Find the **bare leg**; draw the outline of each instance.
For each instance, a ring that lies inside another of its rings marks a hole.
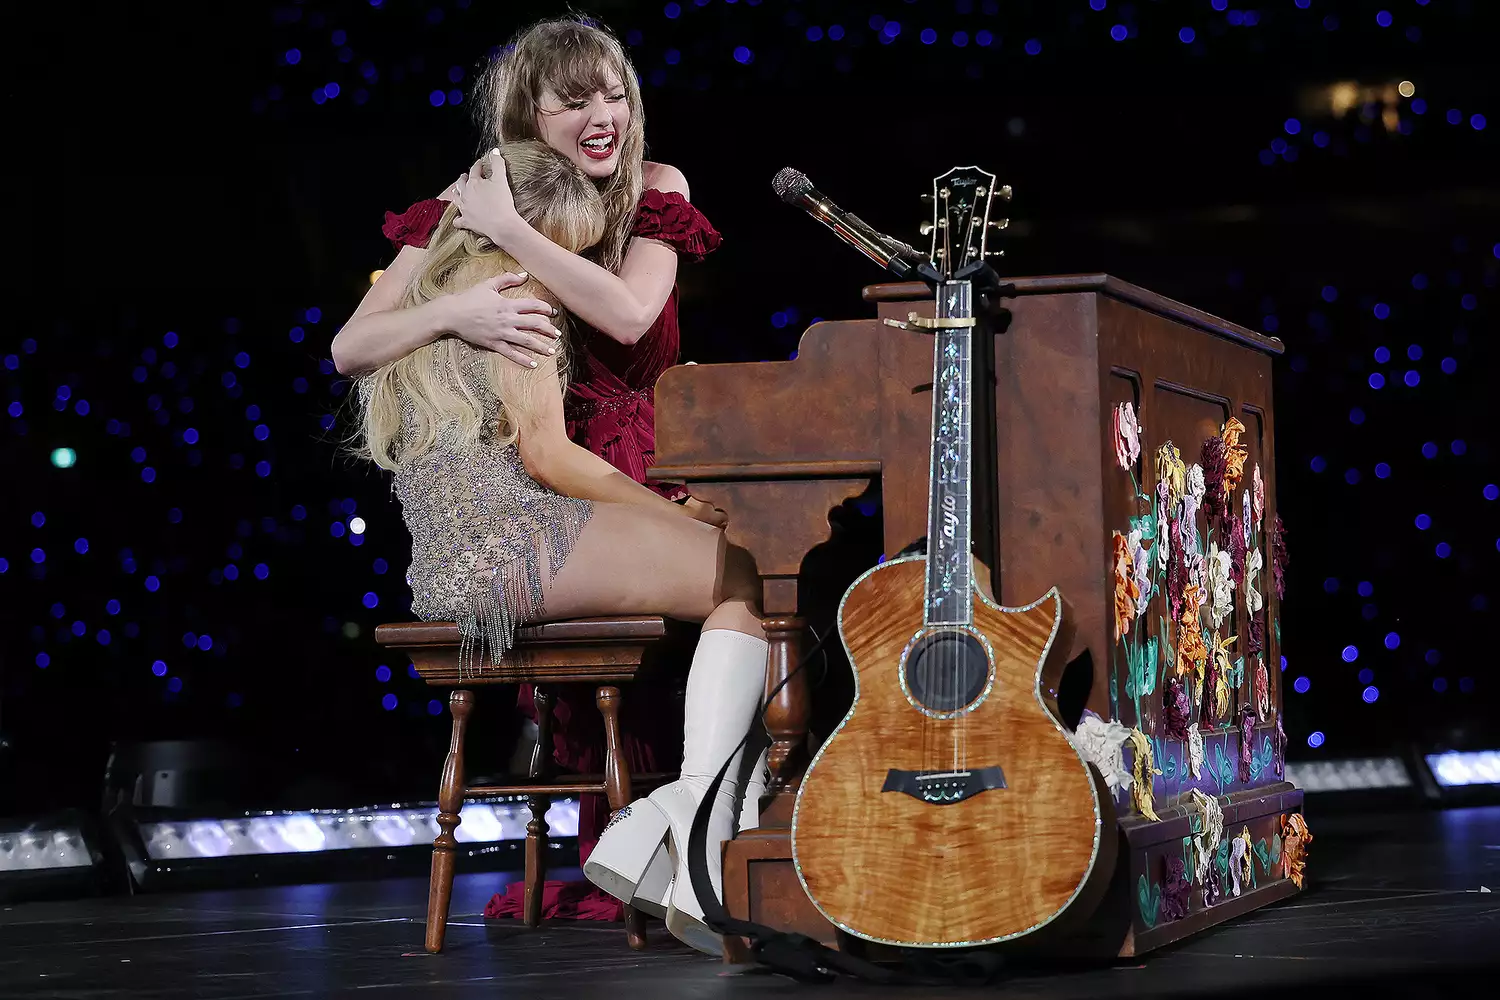
[[[595,504],[594,516],[582,531],[567,562],[544,589],[544,612],[549,619],[646,612],[704,624],[687,683],[683,764],[679,780],[652,793],[643,808],[625,815],[604,834],[585,868],[586,876],[629,904],[665,839],[676,871],[665,921],[673,935],[704,952],[722,954],[723,941],[703,923],[703,908],[686,875],[687,837],[694,814],[716,771],[727,763],[729,770],[711,810],[709,828],[710,878],[717,894],[719,844],[733,836],[740,781],[733,754],[752,721],[764,689],[767,646],[757,607],[758,577],[749,554],[727,544],[723,531],[681,515],[622,505]]]
[[[593,517],[583,529],[565,565],[544,587],[544,615],[549,619],[628,614],[654,613],[680,620],[703,623],[705,629],[728,629],[763,638],[757,604],[759,585],[752,559],[744,550],[728,545],[722,530],[682,515],[629,505],[596,503]]]

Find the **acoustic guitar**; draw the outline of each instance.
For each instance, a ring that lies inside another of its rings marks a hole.
[[[984,263],[991,209],[996,193],[995,175],[972,167],[953,169],[933,181],[932,266],[936,273],[936,319],[910,318],[910,324],[934,333],[933,408],[927,553],[888,561],[861,575],[843,596],[838,615],[839,633],[857,681],[854,706],[814,757],[796,797],[791,833],[796,870],[809,899],[835,927],[872,942],[917,947],[961,947],[1009,941],[1057,924],[1069,907],[1091,911],[1113,871],[1115,848],[1113,806],[1101,779],[1076,750],[1058,717],[1054,695],[1060,666],[1048,654],[1065,651],[1064,602],[1056,587],[1025,607],[1001,607],[976,589],[971,544],[971,349],[976,326],[973,276],[991,272]]]

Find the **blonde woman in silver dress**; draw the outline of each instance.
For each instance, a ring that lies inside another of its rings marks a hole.
[[[362,454],[390,472],[413,543],[410,571],[414,613],[425,619],[458,621],[470,661],[500,656],[511,644],[515,627],[531,621],[650,612],[703,625],[687,682],[682,777],[616,816],[586,863],[585,876],[619,899],[664,916],[672,933],[703,952],[722,953],[722,940],[708,929],[686,875],[685,836],[709,782],[751,726],[762,694],[767,646],[757,609],[758,579],[745,552],[727,545],[718,511],[672,503],[568,439],[563,413],[568,338],[537,368],[524,367],[447,335],[360,379]],[[537,230],[570,252],[583,251],[602,238],[606,215],[596,187],[572,162],[542,142],[508,143],[503,156],[517,210]],[[517,263],[485,238],[453,225],[457,208],[448,207],[404,296],[409,307],[489,281],[505,295],[541,301],[563,322],[557,299],[536,281],[503,288]],[[734,766],[713,807],[708,850],[716,893],[720,892],[718,843],[733,835],[742,782]],[[474,166],[477,177],[492,173],[501,154],[497,150]]]

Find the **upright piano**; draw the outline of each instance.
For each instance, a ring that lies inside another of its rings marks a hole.
[[[1112,415],[1117,403],[1132,402],[1142,424],[1139,490],[1150,496],[1156,482],[1150,455],[1170,439],[1191,465],[1201,444],[1234,416],[1247,427],[1246,486],[1256,465],[1264,481],[1266,525],[1276,513],[1272,369],[1281,342],[1105,274],[1010,279],[1009,321],[993,340],[993,384],[974,396],[993,395],[993,425],[976,413],[975,447],[986,449],[991,476],[976,486],[975,537],[993,574],[993,591],[1003,605],[1025,605],[1056,585],[1068,601],[1075,625],[1064,684],[1078,687],[1077,705],[1146,733],[1156,751],[1155,821],[1118,797],[1120,851],[1111,893],[1067,946],[1074,952],[1136,955],[1295,892],[1279,855],[1282,814],[1300,811],[1301,793],[1283,779],[1280,753],[1249,773],[1221,762],[1241,760],[1241,707],[1256,703],[1254,670],[1241,669],[1231,713],[1204,725],[1205,767],[1191,774],[1187,751],[1164,736],[1163,682],[1143,701],[1113,631],[1113,535],[1140,513],[1136,487],[1114,460]],[[933,314],[930,293],[923,284],[885,284],[864,289],[876,317],[818,323],[804,332],[793,361],[675,367],[656,384],[656,479],[685,482],[695,495],[728,511],[728,540],[753,554],[763,583],[763,610],[771,648],[767,686],[778,684],[798,661],[808,626],[824,627],[845,586],[877,559],[895,555],[925,533],[931,423],[932,339],[881,321]],[[772,779],[762,805],[762,826],[725,845],[725,903],[734,915],[845,946],[855,945],[825,921],[805,896],[791,862],[789,824],[799,777],[830,723],[808,727],[818,715],[807,670],[784,688],[769,709]],[[1171,860],[1193,828],[1193,787],[1222,803],[1225,839],[1242,831],[1260,845],[1261,877],[1209,906],[1196,885],[1187,912],[1169,919],[1159,904]],[[852,504],[872,519],[864,566],[817,559]],[[1259,766],[1261,750],[1281,746],[1281,670],[1270,669],[1269,709],[1256,717],[1248,740]],[[1279,598],[1266,585],[1264,662],[1280,664]],[[834,725],[848,706],[849,685],[835,676],[817,687]]]

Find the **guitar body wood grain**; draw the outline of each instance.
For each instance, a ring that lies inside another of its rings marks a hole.
[[[1114,809],[1095,771],[1082,760],[1061,728],[1052,696],[1042,693],[1041,670],[1062,624],[1063,601],[1055,589],[1028,609],[1003,609],[975,592],[972,629],[986,637],[991,652],[992,686],[976,705],[954,718],[934,718],[918,709],[903,690],[899,663],[914,635],[924,627],[924,557],[888,561],[863,576],[846,592],[839,617],[840,633],[856,676],[857,696],[849,714],[815,757],[798,792],[792,827],[793,853],[804,889],[829,920],[859,937],[879,942],[939,947],[1006,941],[1050,925],[1073,903],[1091,909],[1114,867]],[[1000,767],[1006,783],[958,802],[938,804],[882,788],[891,769],[922,771],[950,769],[957,742],[966,768]]]

